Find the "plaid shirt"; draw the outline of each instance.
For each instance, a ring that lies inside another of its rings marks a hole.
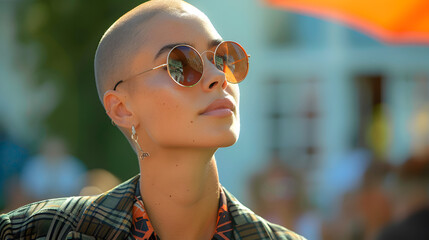
[[[0,215],[0,239],[4,240],[15,239],[80,239],[84,240],[107,239],[125,239],[134,240],[131,233],[132,223],[132,210],[135,199],[136,185],[140,179],[138,175],[113,189],[99,196],[85,197],[73,197],[42,201],[24,206],[7,214]],[[226,197],[228,210],[232,218],[234,239],[239,240],[274,239],[304,240],[304,238],[280,226],[268,222],[255,214],[240,203],[228,191],[224,190]]]

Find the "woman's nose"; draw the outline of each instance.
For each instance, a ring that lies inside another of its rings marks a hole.
[[[217,87],[221,87],[222,89],[226,89],[228,82],[227,84],[225,73],[217,68],[215,64],[214,63],[214,53],[212,52],[207,51],[202,54],[202,57],[204,62],[204,66],[202,80],[202,85],[204,90],[209,91],[216,89]]]

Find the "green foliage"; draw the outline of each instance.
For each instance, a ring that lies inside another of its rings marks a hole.
[[[101,37],[110,25],[123,14],[142,2],[127,0],[66,0],[35,0],[33,1],[21,1],[17,7],[18,37],[24,47],[29,45],[37,49],[36,64],[32,74],[39,82],[48,81],[57,81],[56,85],[60,86],[60,103],[47,120],[48,134],[60,135],[66,139],[72,153],[83,161],[90,168],[104,168],[110,171],[122,179],[126,179],[137,173],[138,169],[137,159],[126,140],[117,128],[112,126],[99,101],[96,90],[93,67],[93,61],[96,48]]]

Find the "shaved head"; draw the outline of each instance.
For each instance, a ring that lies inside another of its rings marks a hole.
[[[116,21],[106,32],[101,39],[95,57],[95,73],[98,93],[108,116],[126,137],[137,153],[141,145],[147,151],[155,152],[162,149],[182,147],[211,147],[229,146],[237,140],[239,132],[239,115],[238,111],[239,95],[239,89],[237,85],[227,83],[225,72],[220,70],[211,60],[210,56],[223,40],[207,16],[195,7],[181,0],[153,0],[142,4],[128,12]],[[168,68],[162,67],[166,65],[167,57],[173,47],[184,44],[188,45],[201,54],[208,54],[204,58],[200,55],[201,59],[206,63],[198,85],[192,88],[184,88],[172,79]],[[226,98],[235,106],[233,111],[226,111],[228,116],[220,117],[222,121],[215,117],[205,116],[202,112],[217,99]]]
[[[135,57],[138,50],[144,43],[146,39],[151,37],[150,33],[145,31],[145,27],[150,21],[153,18],[160,13],[178,16],[185,14],[191,13],[205,19],[209,20],[204,14],[190,4],[180,0],[152,0],[138,6],[125,14],[114,23],[104,34],[100,41],[96,52],[94,64],[96,84],[99,97],[102,102],[103,96],[106,91],[112,89],[117,82],[130,76],[129,70],[129,64]]]

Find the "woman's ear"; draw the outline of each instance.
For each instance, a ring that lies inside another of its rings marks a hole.
[[[130,129],[133,124],[134,116],[132,111],[128,108],[125,102],[126,97],[122,94],[116,91],[108,90],[104,95],[103,99],[103,103],[107,114],[108,114],[111,119],[117,126]]]

